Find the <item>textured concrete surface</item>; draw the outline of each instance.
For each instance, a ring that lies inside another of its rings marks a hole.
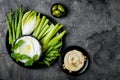
[[[0,0],[0,80],[120,80],[120,0]],[[12,8],[14,10],[18,8],[22,3],[23,6],[26,10],[31,9],[45,14],[50,16],[51,17],[55,20],[63,24],[64,24],[67,34],[65,37],[64,42],[64,48],[71,45],[77,45],[82,47],[86,50],[87,50],[90,56],[91,62],[89,68],[84,74],[77,76],[70,76],[62,72],[59,66],[59,62],[58,60],[55,64],[48,68],[42,69],[33,70],[29,69],[24,69],[26,68],[21,67],[12,61],[12,60],[8,54],[6,48],[5,42],[7,27],[5,21],[5,13],[9,11]],[[68,13],[66,17],[58,19],[51,16],[50,11],[50,7],[57,2],[63,3],[67,8],[68,9]]]

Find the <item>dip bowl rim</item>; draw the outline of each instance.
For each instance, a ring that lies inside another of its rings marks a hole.
[[[61,55],[60,62],[61,60],[60,65],[60,66],[63,72],[69,75],[75,75],[75,76],[83,74],[85,71],[86,73],[87,68],[88,69],[90,62],[90,58],[88,52],[86,50],[79,46],[71,45],[73,46],[70,46],[66,47],[62,52],[61,50]],[[77,50],[81,52],[82,52],[83,55],[87,57],[86,61],[84,62],[84,66],[80,69],[77,71],[72,71],[70,74],[69,70],[65,69],[63,69],[64,59],[65,56],[67,52],[71,51],[72,50]]]

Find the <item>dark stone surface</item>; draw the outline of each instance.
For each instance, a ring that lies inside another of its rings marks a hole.
[[[0,0],[0,80],[120,80],[120,29],[120,0]],[[58,61],[50,67],[49,68],[33,70],[31,69],[27,69],[20,66],[13,62],[13,61],[8,54],[6,49],[5,40],[6,36],[7,28],[5,21],[5,13],[9,11],[12,8],[14,10],[18,8],[22,4],[25,9],[25,10],[30,9],[35,10],[44,14],[48,15],[57,21],[63,24],[67,32],[67,35],[65,36],[64,43],[64,48],[71,45],[77,45],[82,47],[86,50],[87,50],[90,56],[91,62],[88,70],[83,74],[79,76],[70,76],[62,72],[59,66],[59,61]],[[66,17],[58,19],[51,16],[50,12],[50,8],[55,2],[59,2],[63,4],[67,7],[68,11],[68,13]]]

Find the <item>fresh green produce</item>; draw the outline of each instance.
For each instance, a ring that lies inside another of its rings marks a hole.
[[[32,57],[29,56],[25,54],[15,53],[15,50],[20,47],[20,46],[24,44],[24,41],[23,40],[19,40],[11,49],[12,52],[13,50],[13,53],[11,53],[11,57],[15,59],[16,61],[17,62],[21,60],[27,60],[24,65],[27,66],[32,66],[33,63],[37,61],[39,56],[37,54]]]
[[[32,58],[24,54],[21,55],[20,53],[11,53],[11,57],[15,59],[17,63],[19,60],[27,60],[27,62],[23,65],[28,66],[32,66],[35,61],[37,60],[38,56],[39,55],[34,55],[34,57]]]
[[[48,29],[47,30],[42,36],[43,37],[47,34],[53,29],[54,25],[55,24],[50,24],[50,28]]]
[[[52,11],[55,11],[56,10],[58,6],[56,5],[55,5],[52,7]]]
[[[11,23],[12,31],[13,37],[13,41],[15,41],[15,29],[14,20],[14,16],[11,15],[13,15],[13,11],[11,9],[10,11]]]
[[[65,11],[64,7],[60,4],[58,4],[58,10],[61,10],[59,11],[64,12]]]
[[[21,37],[21,32],[22,28],[21,30],[22,22],[23,13],[23,9],[24,8],[20,7],[19,14],[19,19],[17,27],[16,36],[17,39],[20,35]]]
[[[14,43],[17,38],[21,36],[21,26],[22,22],[23,10],[22,5],[19,10],[19,13],[17,9],[14,13],[11,8],[10,12],[9,17],[7,13],[6,15],[6,22],[8,26],[9,39],[9,43],[12,47]],[[19,16],[18,17],[18,15],[19,15]]]
[[[37,60],[38,60],[42,53],[42,49],[40,44],[38,40],[32,36],[28,35],[24,35],[26,36],[23,36],[17,39],[14,46],[13,47],[13,52],[16,53],[20,53],[20,55],[25,55],[29,57],[33,58],[33,62]],[[25,64],[28,60],[29,59],[25,60],[27,59],[24,60],[23,58],[24,58],[23,56],[22,60],[19,61]],[[23,42],[24,40],[24,43],[21,44],[21,40]]]
[[[15,32],[17,30],[17,26],[18,18],[19,14],[18,16],[18,10],[16,10],[15,13],[15,27],[14,25],[15,29]]]
[[[55,10],[54,12],[53,10],[53,15],[61,15],[61,14],[60,10]]]
[[[30,11],[26,12],[23,16],[22,21],[22,34],[31,34],[38,25],[40,21],[39,15],[37,16],[35,11]]]
[[[8,15],[6,15],[6,22],[8,26],[9,36],[9,44],[12,44],[13,40],[12,42],[12,32],[10,22],[8,18]]]
[[[58,57],[45,57],[45,60],[49,62],[57,58]]]
[[[38,39],[41,39],[42,36],[50,26],[47,24],[43,30],[41,32],[38,37]]]
[[[19,8],[21,9],[14,11],[10,10],[10,12],[9,17],[7,13],[6,16],[6,22],[8,26],[9,38],[9,43],[11,46],[11,52],[12,50],[11,57],[14,58],[17,62],[25,59],[27,60],[24,65],[27,66],[32,66],[35,61],[40,64],[47,64],[45,65],[50,66],[51,62],[59,56],[60,56],[60,54],[59,50],[62,45],[63,44],[61,38],[65,35],[66,31],[64,30],[61,32],[59,32],[62,27],[63,29],[63,25],[59,23],[54,24],[48,21],[50,20],[44,15],[40,15],[42,14],[35,12],[37,11],[28,11],[23,14],[23,12],[24,12],[22,7]],[[39,42],[40,42],[42,46],[43,52],[42,52],[44,55],[41,61],[37,61],[39,55],[34,55],[34,57],[31,57],[25,54],[19,54],[24,52],[16,53],[17,50],[15,49],[20,48],[20,46],[24,44],[24,41],[22,40],[20,40],[16,43],[15,44],[16,39],[23,35],[27,35],[25,34],[34,36]],[[64,7],[62,5],[58,4],[59,5],[54,5],[52,9],[54,15],[59,17],[59,16],[63,15],[63,14],[65,11]]]
[[[15,50],[23,44],[25,42],[22,40],[20,40],[14,45],[13,46],[11,49],[11,51],[14,51]]]
[[[46,18],[47,17],[43,16],[39,25],[36,29],[33,34],[33,36],[38,37],[38,36],[41,31],[42,26],[43,26],[46,19]]]
[[[62,42],[60,42],[53,48],[56,49],[57,49],[61,47],[62,46]]]
[[[56,33],[57,32],[64,26],[62,25],[56,24],[54,28],[48,33],[50,34],[47,34],[43,39],[42,37],[41,42],[43,45],[43,51],[44,51],[48,48],[48,44],[50,40]]]
[[[52,45],[58,41],[64,36],[65,32],[64,30],[63,32],[62,32],[58,35],[54,37],[54,38],[49,41],[48,45]]]
[[[61,4],[57,3],[53,5],[51,9],[51,12],[53,16],[58,17],[62,17],[65,13],[65,7]]]
[[[52,51],[51,51],[45,55],[48,57],[53,57],[60,56],[59,52],[57,51],[59,50],[54,50]]]

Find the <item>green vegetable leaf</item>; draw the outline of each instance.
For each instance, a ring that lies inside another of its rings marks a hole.
[[[18,56],[16,59],[16,62],[20,61],[19,60]]]
[[[28,60],[25,64],[25,66],[32,66],[33,62],[33,60]]]
[[[37,53],[35,56],[34,54],[33,61],[37,61],[38,57]]]
[[[15,53],[11,53],[11,57],[15,59],[17,58],[15,57],[17,57]]]
[[[20,53],[12,53],[11,56],[13,58],[17,61],[15,62],[18,62],[20,58]]]
[[[13,46],[11,49],[11,51],[14,51],[15,50],[23,44],[25,42],[22,40],[20,40],[14,45]]]
[[[22,60],[29,59],[29,56],[28,56],[24,54],[20,56],[21,61]]]

